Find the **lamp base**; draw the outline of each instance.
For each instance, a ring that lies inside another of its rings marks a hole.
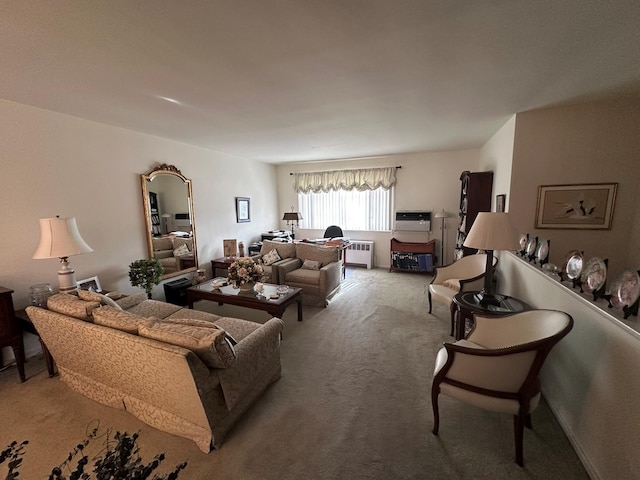
[[[58,270],[59,292],[64,293],[68,293],[77,290],[77,285],[75,277],[75,271],[71,268],[67,257],[61,257],[60,260],[60,269]]]
[[[481,293],[476,294],[476,298],[481,306],[485,306],[490,305],[495,306],[499,306],[502,300],[497,296],[495,294],[484,291],[479,292]]]

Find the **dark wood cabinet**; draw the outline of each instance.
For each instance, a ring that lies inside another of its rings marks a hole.
[[[459,215],[460,219],[456,240],[455,259],[459,259],[466,255],[475,254],[477,250],[462,246],[464,241],[474,222],[479,212],[487,212],[491,211],[493,172],[473,172],[465,171],[460,175],[461,186]]]
[[[5,347],[12,347],[16,361],[19,375],[22,382],[26,381],[25,380],[24,361],[25,357],[22,332],[18,326],[14,311],[12,296],[13,290],[4,287],[0,287],[0,368],[2,364],[1,348]]]
[[[435,239],[425,243],[417,242],[405,242],[392,238],[390,248],[391,259],[389,272],[395,270],[425,273],[429,273],[433,271],[433,266],[435,262]]]

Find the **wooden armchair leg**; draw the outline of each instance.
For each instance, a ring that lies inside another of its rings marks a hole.
[[[434,419],[434,426],[432,432],[434,435],[438,435],[439,427],[439,412],[438,401],[439,389],[433,386],[432,391],[432,404]]]
[[[432,296],[430,290],[428,293],[429,309],[428,313],[431,314],[432,312]]]

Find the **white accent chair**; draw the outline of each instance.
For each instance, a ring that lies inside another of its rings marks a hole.
[[[454,330],[456,307],[453,301],[453,297],[460,292],[477,290],[481,290],[483,287],[486,265],[486,254],[477,254],[464,257],[451,264],[441,267],[436,268],[434,277],[428,289],[429,313],[432,314],[432,300],[449,306],[451,317],[451,330],[450,335],[454,335]],[[493,268],[495,269],[497,265],[497,258],[493,257]]]
[[[531,412],[538,406],[540,399],[540,382],[538,376],[544,362],[552,347],[572,329],[573,321],[571,316],[563,312],[552,310],[533,310],[501,317],[475,316],[475,327],[466,339],[444,344],[437,355],[432,388],[432,402],[434,417],[434,434],[438,435],[439,423],[438,397],[441,393],[477,407],[496,412],[511,413],[514,417],[516,463],[523,467],[523,440],[524,426],[531,428]]]

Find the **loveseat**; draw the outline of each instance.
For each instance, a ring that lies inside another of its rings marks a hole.
[[[70,294],[56,294],[49,298],[48,309],[29,306],[26,310],[41,338],[55,360],[61,379],[76,391],[102,404],[126,410],[144,422],[158,429],[193,440],[204,453],[220,447],[227,432],[267,387],[281,377],[280,339],[283,323],[280,319],[273,318],[262,324],[187,309],[168,303],[147,299],[144,293],[123,298],[116,302],[93,292],[79,293],[83,298]]]
[[[194,259],[193,248],[193,237],[186,238],[170,236],[154,237],[152,240],[154,258],[158,259],[163,267],[165,275],[184,269],[183,262]]]
[[[339,249],[334,246],[325,246],[302,242],[292,243],[287,243],[264,241],[261,251],[259,256],[253,257],[272,269],[271,278],[278,279],[275,283],[302,288],[302,304],[324,307],[328,306],[328,300],[338,292],[340,288],[342,272],[342,266]],[[273,249],[279,254],[275,258],[281,258],[271,264]],[[287,258],[282,257],[281,253],[285,254]]]

